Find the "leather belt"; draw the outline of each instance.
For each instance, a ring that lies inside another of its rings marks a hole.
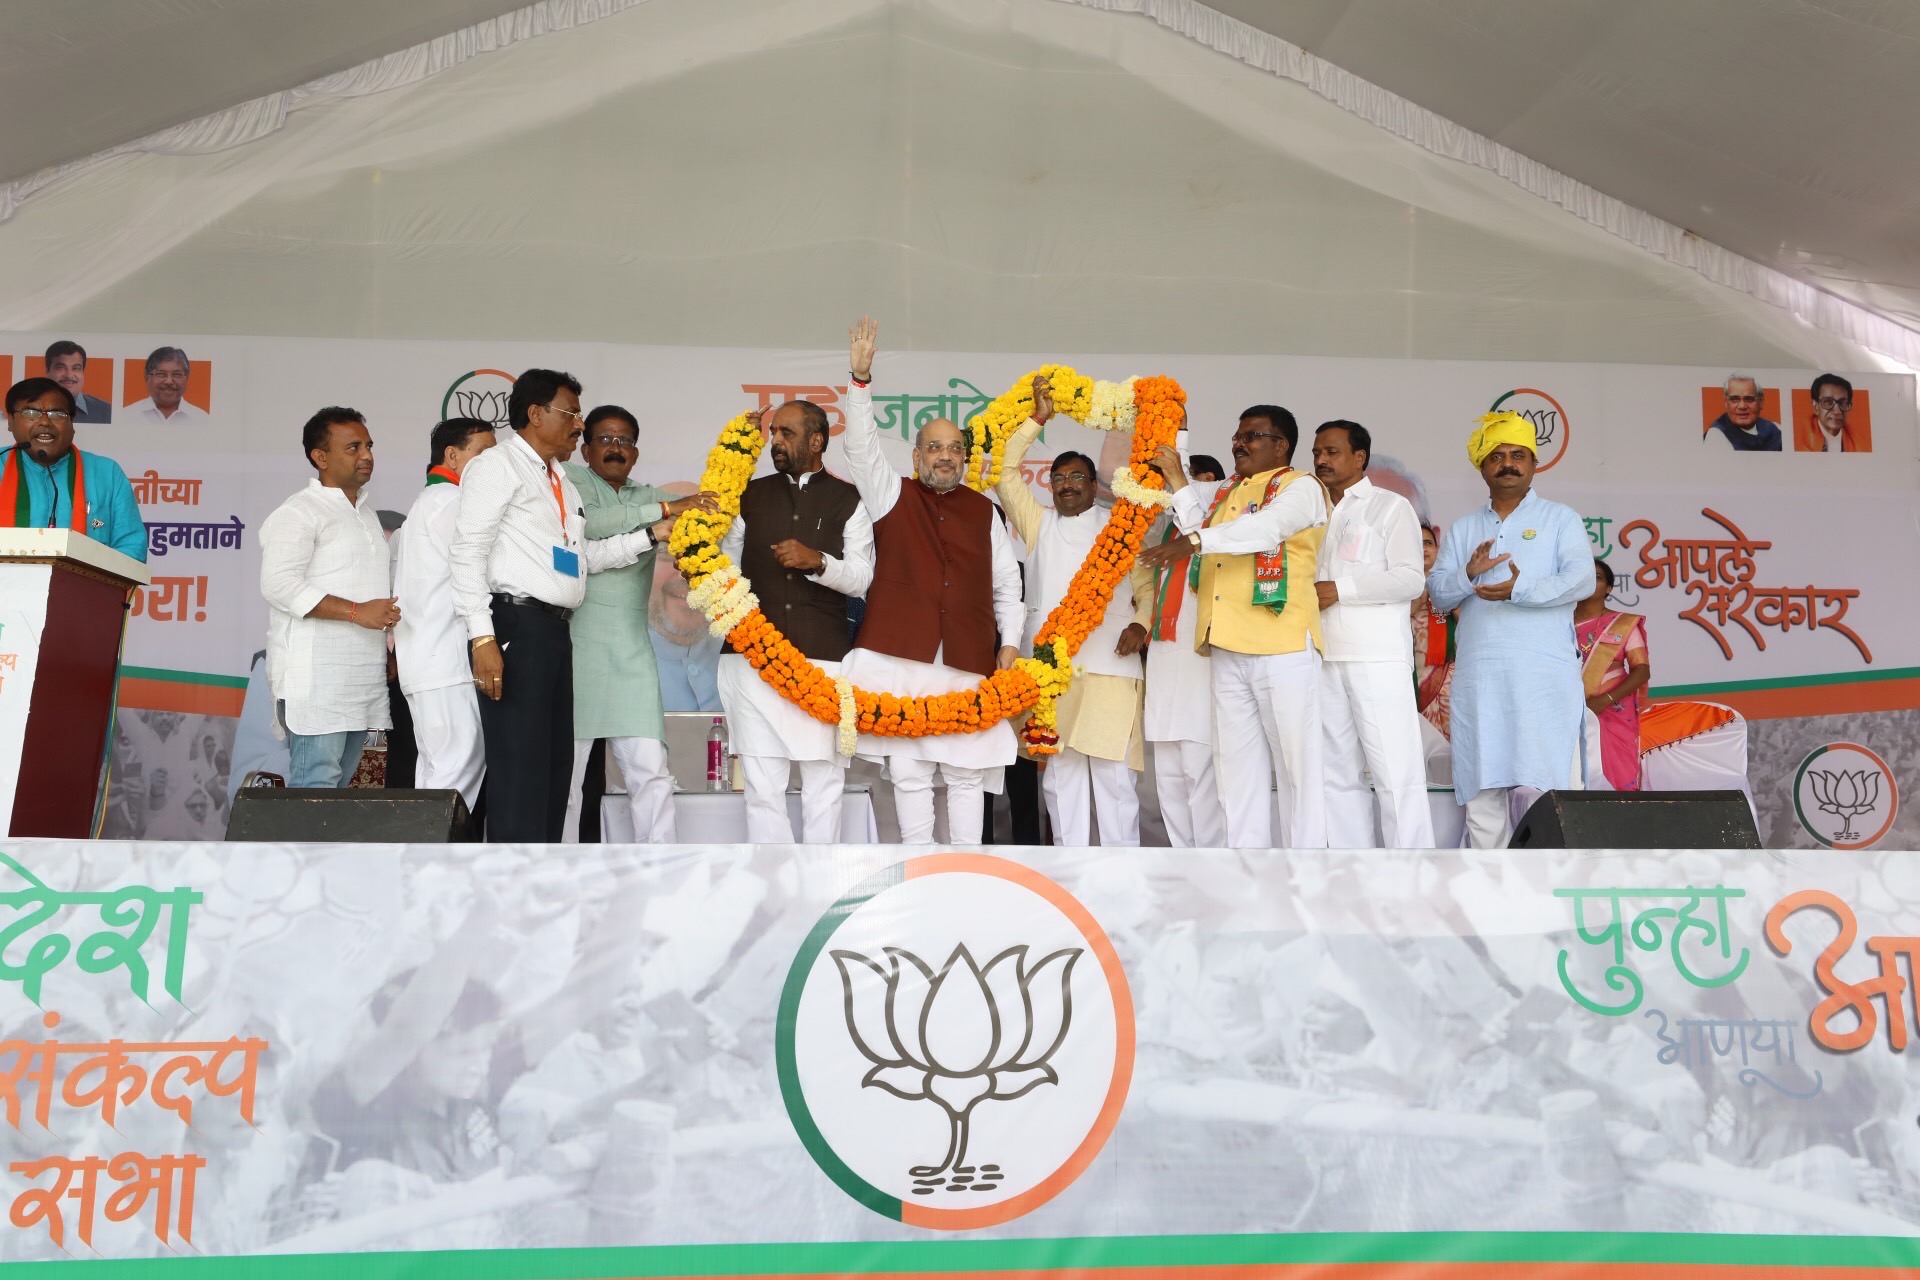
[[[491,593],[491,600],[495,606],[508,605],[529,608],[552,614],[564,621],[569,619],[573,610],[530,597],[516,596],[503,593]]]

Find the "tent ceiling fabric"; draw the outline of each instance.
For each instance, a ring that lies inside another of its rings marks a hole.
[[[276,93],[521,7],[523,0],[178,0],[8,0],[0,9],[0,115],[9,125],[0,135],[0,183],[85,157],[256,97]]]
[[[1514,150],[1740,254],[1839,294],[1910,326],[1920,325],[1920,134],[1908,124],[1920,110],[1920,5],[1872,0],[1598,0],[1553,4],[1525,0],[1213,0],[1211,5]]]
[[[1425,151],[1276,76],[1095,0],[545,0],[514,19],[524,38],[482,40],[418,78],[388,77],[287,113],[242,146],[159,155],[133,150],[60,176],[0,221],[0,328],[495,338],[814,347],[861,310],[886,317],[894,347],[1092,352],[1253,352],[1861,367],[1883,361],[1793,315],[1654,256],[1491,173]],[[1367,4],[1305,3],[1299,8],[1335,34]]]

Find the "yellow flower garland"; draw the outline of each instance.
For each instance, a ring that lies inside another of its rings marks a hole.
[[[1035,654],[959,693],[911,697],[860,690],[828,675],[798,651],[762,613],[749,583],[719,548],[754,471],[766,435],[748,414],[730,420],[710,454],[699,486],[719,498],[715,512],[690,511],[677,518],[668,546],[690,586],[688,599],[774,689],[816,718],[837,726],[840,753],[851,756],[858,733],[914,737],[976,731],[1031,710],[1023,735],[1030,751],[1042,755],[1058,751],[1054,704],[1071,682],[1072,656],[1102,617],[1119,581],[1131,568],[1156,507],[1164,503],[1163,480],[1146,464],[1161,444],[1171,444],[1184,418],[1184,391],[1170,378],[1095,383],[1066,366],[1045,365],[1026,376],[969,422],[971,444],[966,483],[982,492],[998,482],[1006,439],[1031,415],[1033,378],[1049,378],[1056,411],[1104,430],[1131,429],[1134,436],[1130,465],[1115,477],[1119,497],[1094,547],[1036,636]]]

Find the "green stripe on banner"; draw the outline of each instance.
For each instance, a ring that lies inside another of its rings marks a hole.
[[[248,677],[223,675],[131,666],[122,666],[119,671],[122,677],[204,686],[245,689],[249,682]]]
[[[1913,667],[1804,676],[1684,685],[1659,686],[1648,690],[1649,696],[1659,698],[1708,696],[1718,692],[1734,692],[1798,688],[1813,688],[1837,685],[1871,683],[1920,678],[1920,667]]]
[[[457,1276],[466,1280],[603,1280],[610,1277],[808,1276],[908,1272],[974,1272],[1225,1266],[1406,1263],[1570,1263],[1742,1267],[1805,1267],[1920,1271],[1920,1238],[1621,1233],[1328,1233],[859,1243],[655,1246],[624,1248],[458,1251],[9,1263],[7,1280],[57,1276],[69,1280],[158,1275],[188,1280],[423,1280]]]

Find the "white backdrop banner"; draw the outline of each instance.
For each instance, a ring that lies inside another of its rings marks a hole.
[[[1710,426],[1723,410],[1727,368],[1481,363],[1328,358],[882,352],[874,392],[891,453],[905,470],[915,427],[938,415],[963,421],[1035,364],[1057,359],[1099,378],[1165,372],[1187,387],[1194,451],[1221,457],[1240,410],[1260,402],[1290,407],[1307,433],[1329,418],[1357,419],[1375,434],[1374,479],[1402,486],[1426,515],[1444,524],[1485,499],[1463,446],[1476,417],[1495,407],[1518,410],[1536,422],[1543,467],[1535,488],[1583,513],[1594,548],[1619,574],[1616,604],[1648,616],[1655,692],[1730,704],[1754,722],[1753,782],[1770,844],[1856,844],[1862,823],[1882,841],[1899,833],[1898,786],[1920,754],[1920,641],[1910,584],[1920,577],[1920,448],[1912,377],[1838,370],[1854,384],[1848,452],[1826,453],[1815,433],[1810,369],[1746,369],[1763,390],[1762,417],[1781,426],[1779,452],[1732,452]],[[126,649],[120,753],[140,776],[119,772],[110,830],[149,837],[218,834],[232,776],[245,771],[248,735],[234,736],[266,635],[256,540],[260,521],[311,474],[299,450],[300,425],[321,405],[348,404],[366,414],[376,443],[375,503],[399,519],[423,483],[429,430],[444,416],[473,415],[504,423],[512,376],[536,364],[570,370],[585,384],[584,404],[622,403],[642,422],[642,481],[690,489],[719,428],[733,413],[801,397],[819,402],[839,429],[846,359],[836,347],[814,351],[45,333],[0,335],[0,380],[37,374],[47,344],[71,336],[89,350],[88,392],[114,405],[114,422],[79,427],[80,446],[118,459],[132,478],[149,529],[153,584],[138,595]],[[1813,755],[1837,746],[1860,749],[1858,769],[1885,774],[1874,810],[1849,822],[1796,795]],[[145,410],[147,352],[177,345],[191,358],[187,416],[162,422]],[[1124,457],[1124,443],[1060,420],[1029,459],[1028,473],[1043,486],[1046,459],[1069,447],[1096,455],[1107,472]],[[663,568],[653,606],[661,639],[696,639],[682,584]]]

